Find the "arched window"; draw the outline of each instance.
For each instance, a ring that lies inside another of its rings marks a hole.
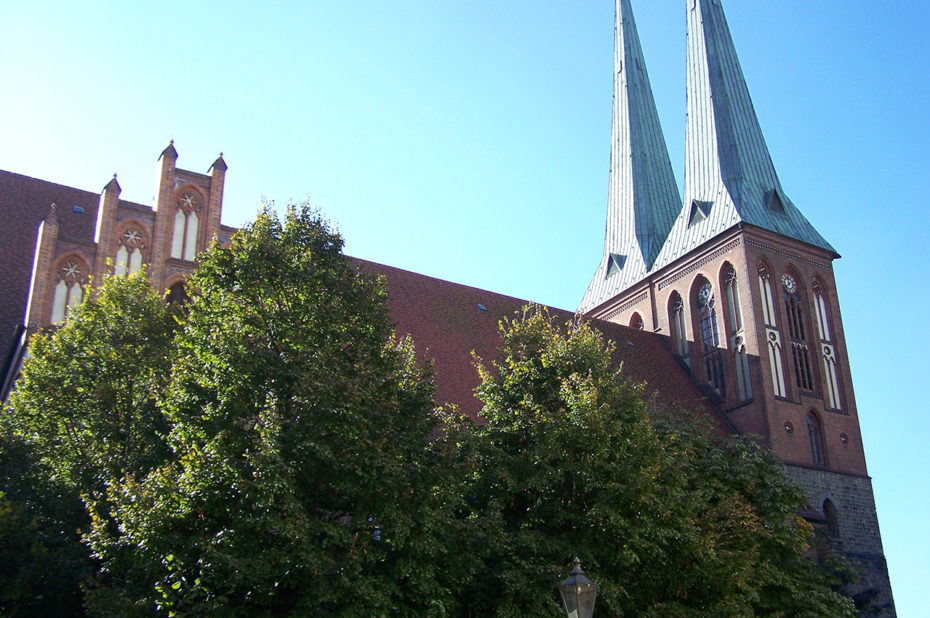
[[[839,537],[840,533],[836,510],[834,503],[828,497],[823,504],[823,512],[827,521],[828,535],[835,537]]]
[[[644,330],[645,328],[644,320],[639,313],[634,313],[630,321],[630,327],[636,329],[640,330]]]
[[[675,351],[682,358],[686,364],[690,364],[688,356],[688,350],[686,336],[685,306],[681,297],[677,292],[673,292],[669,300],[669,320],[671,335]]]
[[[696,312],[699,318],[699,329],[701,334],[702,350],[704,359],[705,379],[721,398],[725,398],[724,363],[724,356],[720,346],[717,312],[713,286],[704,279],[699,286],[696,299]]]
[[[829,408],[836,410],[842,410],[842,405],[839,386],[837,363],[835,349],[832,343],[825,288],[822,282],[814,279],[813,286],[815,305],[815,312],[817,316],[818,330],[821,340],[822,360],[824,369],[826,402]]]
[[[811,453],[812,461],[815,465],[826,465],[826,460],[823,441],[822,428],[820,421],[813,412],[809,412],[807,416],[807,423],[809,443]]]
[[[752,398],[752,391],[750,379],[748,355],[746,350],[745,337],[743,330],[740,302],[740,296],[737,275],[732,265],[726,264],[724,268],[723,282],[725,293],[727,309],[728,332],[730,339],[730,347],[733,352],[739,398],[740,403]]]
[[[86,269],[79,261],[71,259],[66,261],[56,269],[57,282],[54,288],[50,320],[52,324],[58,324],[65,320],[71,308],[80,304],[83,299],[83,292],[82,283],[84,282]]]
[[[807,391],[813,391],[814,389],[810,357],[806,336],[804,309],[798,284],[796,278],[790,274],[786,273],[782,276],[782,281],[789,334],[791,340],[792,356],[797,386],[801,389]]]
[[[123,231],[118,240],[119,246],[116,257],[116,261],[114,272],[118,277],[127,274],[133,274],[141,271],[143,261],[142,250],[144,249],[142,232],[133,226]]]
[[[197,194],[191,191],[187,191],[180,196],[176,205],[177,209],[175,216],[170,257],[191,261],[195,260],[197,249],[197,240],[199,229],[199,219],[198,212],[201,206],[201,201]]]
[[[763,317],[766,327],[766,343],[773,387],[773,392],[776,397],[787,397],[787,393],[782,356],[782,343],[780,333],[777,327],[775,307],[773,299],[771,276],[771,272],[766,264],[760,263],[758,267],[758,279],[760,291]]]
[[[170,304],[176,303],[181,304],[186,304],[189,299],[186,289],[185,283],[183,281],[179,281],[168,288],[168,292],[165,300]]]

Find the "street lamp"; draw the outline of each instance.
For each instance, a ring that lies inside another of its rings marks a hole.
[[[585,576],[580,564],[580,560],[576,557],[574,561],[574,567],[567,579],[559,585],[559,590],[568,618],[592,618],[597,592],[597,585]]]

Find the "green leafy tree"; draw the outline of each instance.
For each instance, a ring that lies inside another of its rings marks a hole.
[[[71,312],[66,323],[53,331],[35,334],[30,340],[30,355],[5,410],[4,421],[13,434],[24,440],[35,457],[51,472],[52,480],[92,498],[102,496],[109,481],[128,473],[143,474],[163,461],[168,453],[165,437],[169,426],[156,401],[167,384],[171,366],[171,342],[176,328],[177,308],[167,305],[142,274],[125,277],[108,277],[95,295]]]
[[[87,550],[81,543],[79,529],[88,522],[78,493],[49,480],[48,471],[36,460],[22,442],[7,433],[0,443],[0,516],[0,616],[13,617],[50,616],[77,616],[82,614],[82,594],[80,584],[93,573],[94,566]]]
[[[114,536],[104,520],[97,520],[89,540],[113,579],[110,588],[98,591],[91,604],[99,613],[151,613],[156,607],[173,615],[255,616],[266,615],[425,615],[442,612],[450,593],[437,584],[437,545],[430,542],[435,526],[426,520],[437,482],[430,436],[435,427],[431,382],[417,364],[409,341],[394,342],[382,281],[360,272],[342,253],[342,239],[305,207],[290,207],[283,222],[267,210],[223,247],[215,247],[200,256],[201,264],[190,280],[191,298],[164,407],[172,426],[169,443],[178,458],[146,475],[110,485],[109,501],[121,533]]]
[[[449,432],[445,439],[455,443],[464,466],[465,518],[477,523],[467,541],[483,565],[460,597],[464,614],[506,616],[560,616],[555,584],[568,573],[573,556],[580,555],[587,573],[600,584],[598,616],[679,616],[730,615],[852,616],[849,600],[831,589],[832,580],[813,563],[802,559],[811,529],[795,514],[804,503],[801,493],[786,483],[777,460],[748,439],[719,440],[679,413],[673,421],[659,417],[639,386],[625,379],[611,361],[612,349],[594,329],[579,320],[560,329],[542,309],[530,308],[522,318],[503,324],[500,359],[490,366],[478,365],[483,379],[478,391],[487,425],[470,430]]]
[[[169,380],[171,340],[176,326],[176,309],[167,306],[143,276],[107,278],[99,291],[70,313],[68,321],[57,329],[30,338],[30,355],[0,421],[2,428],[0,451],[0,551],[5,585],[0,596],[0,607],[5,615],[74,615],[81,609],[81,586],[95,570],[89,549],[81,543],[81,533],[91,526],[84,504],[93,504],[105,494],[107,483],[128,474],[144,474],[168,456],[166,437],[168,424],[155,401]]]

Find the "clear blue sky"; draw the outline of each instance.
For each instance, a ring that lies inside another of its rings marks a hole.
[[[285,2],[71,2],[0,0],[0,168],[98,192],[117,171],[125,199],[151,203],[156,156],[174,137],[181,167],[205,172],[221,149],[229,165],[223,222],[237,226],[252,218],[264,195],[280,204],[309,196],[344,233],[350,255],[569,309],[575,308],[600,258],[605,223],[612,76],[613,2],[365,0]],[[928,309],[928,171],[930,167],[930,45],[930,4],[924,1],[724,0],[729,22],[765,135],[787,194],[844,257],[835,265],[866,450],[898,609],[902,616],[925,615],[930,539],[927,525],[930,427],[925,380],[930,339],[921,314]],[[681,182],[685,120],[685,1],[633,0],[644,51],[676,172]]]

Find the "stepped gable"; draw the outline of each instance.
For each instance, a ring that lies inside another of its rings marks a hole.
[[[82,190],[6,171],[0,170],[0,256],[0,319],[0,364],[12,347],[16,328],[24,324],[24,309],[28,299],[38,227],[48,215],[52,204],[56,204],[56,212],[59,222],[59,239],[92,246],[100,194]],[[120,200],[120,206],[151,211],[152,208]]]
[[[488,361],[496,359],[500,340],[498,321],[519,314],[527,301],[414,273],[385,265],[356,259],[361,269],[385,277],[391,313],[399,335],[410,334],[420,357],[433,363],[438,403],[455,402],[464,414],[479,424],[481,404],[473,393],[480,380],[471,360],[472,350]],[[670,410],[688,409],[708,419],[719,435],[731,435],[734,431],[718,410],[711,405],[656,334],[600,320],[590,320],[602,333],[617,344],[615,359],[628,377],[646,382],[648,393],[656,395],[659,405]],[[573,312],[548,308],[553,317],[564,322],[573,318]]]

